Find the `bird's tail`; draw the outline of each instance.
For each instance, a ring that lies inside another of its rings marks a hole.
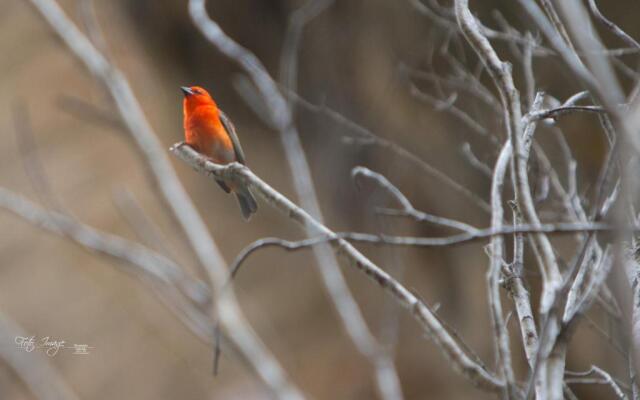
[[[243,187],[235,192],[241,211],[243,218],[248,221],[251,217],[257,210],[257,205],[256,201],[251,192],[249,188]]]

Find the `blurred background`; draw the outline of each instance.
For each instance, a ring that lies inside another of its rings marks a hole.
[[[268,397],[264,387],[233,354],[223,354],[219,376],[212,377],[212,349],[192,335],[142,282],[117,268],[117,261],[99,256],[4,211],[0,212],[0,311],[21,325],[27,334],[90,345],[90,355],[59,354],[49,360],[82,399],[255,399]],[[106,91],[70,53],[26,0],[3,0],[0,22],[0,185],[49,207],[28,171],[27,158],[37,156],[58,206],[86,224],[141,242],[130,224],[122,198],[132,195],[164,235],[166,243],[158,249],[197,275],[196,261],[174,221],[168,215]],[[406,70],[431,68],[446,77],[449,65],[439,60],[440,50],[451,34],[417,11],[410,1],[337,0],[305,27],[299,51],[298,93],[313,103],[330,107],[382,137],[405,147],[487,200],[490,180],[467,162],[460,149],[468,141],[479,160],[493,166],[497,148],[456,119],[412,95]],[[165,148],[182,139],[182,85],[200,85],[210,90],[220,106],[235,122],[250,168],[271,185],[296,201],[279,136],[252,112],[237,89],[244,73],[206,42],[190,21],[186,2],[175,0],[95,0],[95,14],[104,32],[104,49],[126,76]],[[311,253],[263,249],[249,258],[234,283],[240,302],[254,328],[302,390],[317,399],[367,399],[377,397],[372,368],[350,342],[323,287]],[[296,120],[328,226],[337,231],[382,232],[415,235],[444,235],[447,230],[404,220],[375,216],[373,208],[392,204],[387,195],[368,183],[357,187],[350,176],[352,167],[362,164],[390,178],[418,209],[485,227],[490,223],[487,213],[384,148],[346,143],[342,138],[354,133],[320,114],[297,107]],[[481,358],[493,369],[493,343],[486,300],[485,276],[488,262],[481,243],[445,248],[415,249],[357,246],[432,306]],[[343,271],[372,331],[385,343],[393,344],[398,372],[406,399],[490,398],[452,370],[438,350],[410,316],[360,273],[343,263]],[[247,244],[266,235],[298,240],[304,236],[300,228],[264,203],[249,224],[242,221],[234,199],[172,156],[171,160],[229,263]],[[232,38],[255,53],[273,76],[277,77],[289,14],[305,2],[296,0],[209,0],[209,13]],[[580,190],[588,191],[603,158],[603,138],[593,117],[569,117],[561,122],[578,161]],[[624,375],[619,356],[587,323],[577,334],[568,355],[569,370],[585,370],[593,363]],[[561,100],[578,90],[570,76],[562,74],[557,58],[534,58],[539,87]],[[496,9],[518,28],[528,24],[516,6],[504,1],[474,1],[471,5],[486,25],[498,28]],[[637,1],[600,2],[603,13],[638,38]],[[33,395],[12,369],[0,361],[0,398],[31,399]],[[476,102],[461,96],[471,115],[502,139],[501,124]],[[517,324],[510,322],[517,374],[526,379]],[[59,3],[83,30],[83,1],[65,0]],[[574,387],[581,399],[607,398],[613,394],[605,388]],[[25,154],[18,127],[27,114],[32,137],[31,154]],[[528,277],[534,288],[539,279],[534,267]],[[413,81],[427,92],[435,89],[426,82]],[[629,55],[622,59],[634,68],[638,60]],[[468,50],[470,69],[478,62]]]

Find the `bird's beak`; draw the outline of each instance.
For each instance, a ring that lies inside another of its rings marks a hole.
[[[179,88],[184,94],[186,96],[192,95],[194,94],[192,90],[188,87],[183,86]]]

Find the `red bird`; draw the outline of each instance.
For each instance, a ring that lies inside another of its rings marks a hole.
[[[218,108],[215,102],[206,90],[198,86],[180,88],[184,94],[183,106],[184,120],[185,142],[202,154],[208,157],[214,162],[220,164],[227,164],[233,162],[245,163],[245,158],[233,125],[226,115]],[[248,187],[235,184],[231,185],[221,180],[216,181],[226,193],[235,192],[243,216],[247,221],[257,210],[257,203]]]

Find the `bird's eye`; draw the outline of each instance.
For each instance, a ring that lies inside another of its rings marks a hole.
[[[201,94],[201,91],[198,89],[193,89],[193,93],[195,94],[199,94],[197,95]]]

